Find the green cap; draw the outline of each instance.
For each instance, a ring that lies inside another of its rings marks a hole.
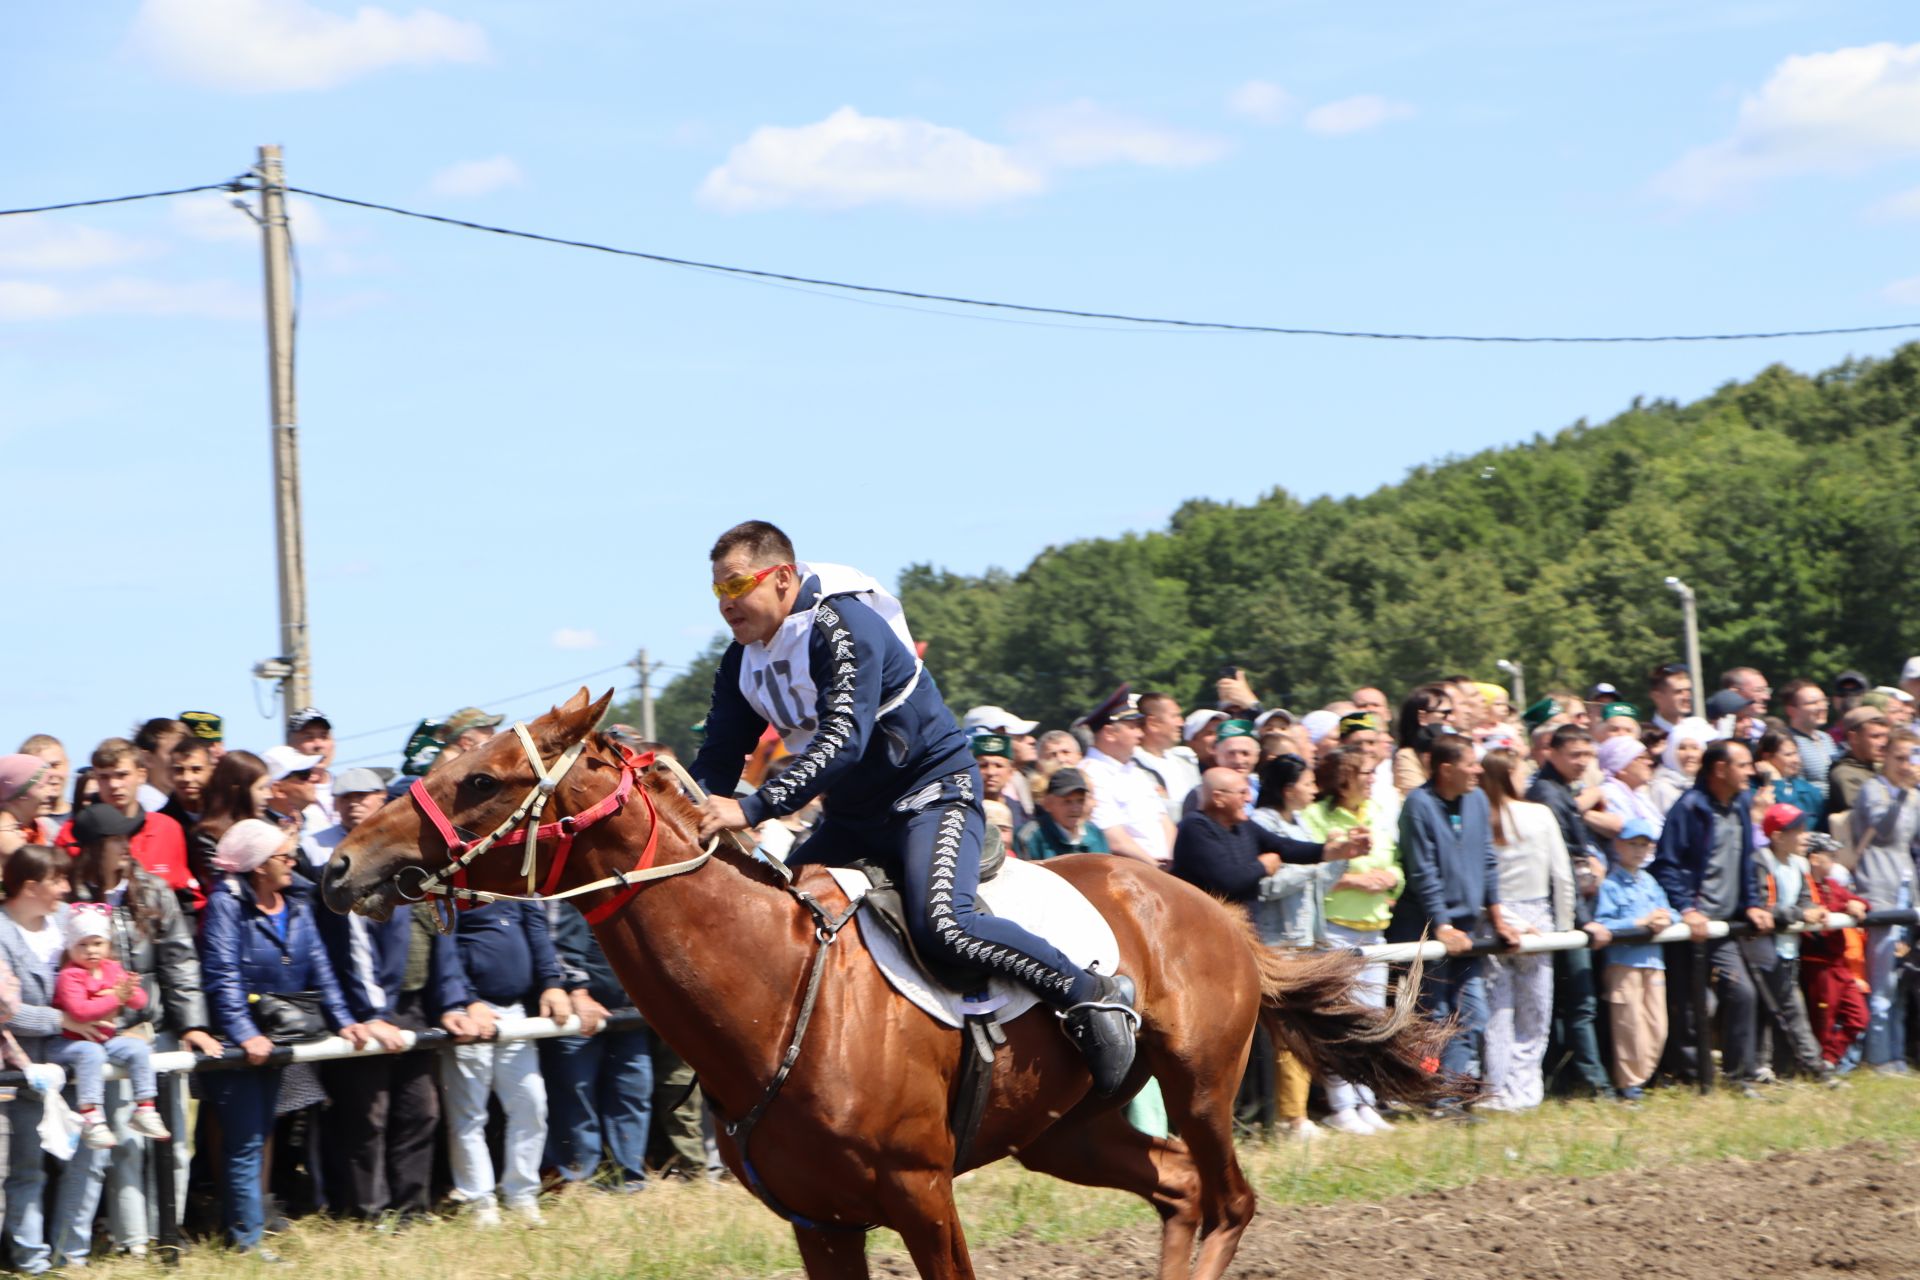
[[[1257,733],[1253,722],[1245,719],[1230,719],[1220,724],[1216,731],[1216,743],[1236,737],[1257,738]]]
[[[1615,701],[1606,703],[1602,711],[1602,721],[1620,717],[1639,719],[1639,712],[1633,704],[1622,701]]]
[[[1010,741],[1006,735],[994,733],[985,733],[974,736],[970,743],[971,752],[977,758],[987,756],[998,756],[1012,760],[1012,750]]]
[[[1522,716],[1523,721],[1529,729],[1537,729],[1562,711],[1559,705],[1552,697],[1543,697],[1526,709]]]

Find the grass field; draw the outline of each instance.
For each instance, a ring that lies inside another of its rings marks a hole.
[[[1766,1103],[1682,1093],[1652,1096],[1638,1111],[1607,1103],[1551,1104],[1533,1114],[1492,1117],[1480,1126],[1458,1127],[1412,1122],[1371,1140],[1332,1136],[1315,1145],[1250,1146],[1242,1155],[1267,1215],[1284,1213],[1286,1205],[1344,1200],[1374,1201],[1491,1178],[1602,1172],[1836,1146],[1867,1138],[1902,1144],[1920,1137],[1920,1081],[1869,1077],[1836,1092],[1804,1086],[1779,1086]],[[389,1275],[398,1280],[547,1276],[592,1280],[768,1276],[797,1269],[789,1231],[737,1186],[660,1185],[634,1198],[579,1194],[549,1204],[546,1226],[479,1231],[460,1221],[439,1222],[387,1238],[363,1228],[304,1221],[272,1246],[314,1280]],[[963,1179],[958,1194],[970,1241],[978,1247],[1020,1232],[1058,1242],[1153,1220],[1145,1204],[1120,1194],[1076,1188],[1003,1163]],[[229,1277],[289,1270],[203,1247],[187,1263],[196,1277]],[[150,1264],[123,1262],[96,1268],[110,1277],[145,1272]],[[874,1249],[898,1249],[898,1239],[881,1231],[873,1239]]]

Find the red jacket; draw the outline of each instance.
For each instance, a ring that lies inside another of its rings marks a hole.
[[[1844,965],[1859,975],[1864,973],[1864,939],[1860,928],[1810,932],[1801,936],[1802,966]],[[1815,904],[1834,914],[1844,914],[1852,902],[1861,902],[1864,907],[1866,902],[1834,879],[1816,880],[1809,876],[1808,881],[1809,893]]]
[[[133,982],[130,997],[123,1003],[112,990],[126,975],[124,968],[113,959],[105,959],[98,971],[71,964],[63,966],[58,973],[53,998],[54,1007],[83,1022],[112,1022],[122,1009],[140,1010],[146,1008],[147,998],[142,983]],[[64,1032],[68,1039],[83,1038],[71,1032]]]
[[[197,910],[205,904],[204,892],[189,868],[185,835],[179,824],[166,814],[145,812],[143,824],[129,838],[130,854],[137,863],[176,892],[182,899],[182,905]],[[60,828],[55,845],[76,857],[80,850],[72,835],[72,825],[70,820]]]

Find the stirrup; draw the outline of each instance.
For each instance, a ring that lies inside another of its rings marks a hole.
[[[1103,990],[1098,998],[1073,1004],[1055,1014],[1061,1019],[1063,1029],[1085,1058],[1097,1093],[1107,1097],[1117,1092],[1130,1074],[1135,1056],[1135,1037],[1142,1019],[1131,1003],[1137,997],[1133,983],[1126,976],[1101,976]]]

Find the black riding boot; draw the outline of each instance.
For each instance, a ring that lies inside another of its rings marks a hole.
[[[1140,1020],[1133,1007],[1136,996],[1134,984],[1125,976],[1096,975],[1100,986],[1093,1000],[1072,1005],[1059,1014],[1066,1032],[1086,1058],[1096,1093],[1108,1097],[1120,1090],[1132,1067],[1135,1054],[1135,1033]]]

